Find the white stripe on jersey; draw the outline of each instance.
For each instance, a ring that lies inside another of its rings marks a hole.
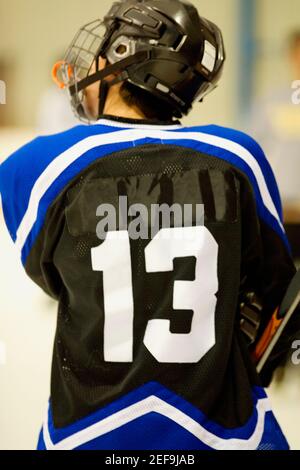
[[[224,138],[199,132],[173,132],[158,130],[152,130],[130,129],[92,136],[86,138],[77,143],[55,158],[40,176],[37,180],[32,189],[27,210],[19,227],[17,233],[16,246],[21,252],[36,221],[38,212],[39,204],[43,196],[55,181],[70,165],[84,154],[94,148],[109,144],[131,142],[133,146],[136,146],[135,142],[147,138],[151,138],[159,140],[164,144],[164,141],[189,140],[211,145],[231,152],[237,156],[249,166],[254,174],[265,206],[278,222],[283,231],[283,226],[268,188],[261,168],[258,162],[250,152],[240,144]]]
[[[56,444],[53,443],[50,436],[48,424],[48,413],[43,428],[43,437],[47,450],[73,450],[91,441],[117,429],[135,420],[152,412],[154,412],[166,417],[180,426],[196,437],[204,444],[215,450],[256,450],[261,442],[264,432],[265,414],[271,410],[269,400],[265,398],[259,400],[256,407],[257,413],[257,423],[252,435],[247,439],[230,438],[225,439],[215,435],[208,431],[196,421],[177,408],[154,395],[153,395],[121,410],[102,420],[80,431],[69,436]]]
[[[177,130],[182,128],[184,127],[180,124],[167,125],[161,124],[158,125],[150,124],[126,123],[121,121],[105,119],[104,118],[99,120],[94,123],[96,125],[102,125],[119,128],[124,128],[128,129],[132,128],[139,129],[152,129],[159,130],[157,129],[164,130]]]

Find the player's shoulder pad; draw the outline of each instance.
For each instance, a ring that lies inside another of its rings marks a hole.
[[[4,216],[11,237],[15,242],[17,229],[28,206],[29,201],[32,189],[35,183],[51,162],[60,154],[90,134],[87,126],[77,126],[69,130],[58,134],[37,137],[16,151],[3,162],[0,167],[0,191]]]
[[[210,126],[195,127],[194,130],[211,136],[217,147],[220,145],[222,146],[222,153],[217,155],[227,160],[247,175],[254,187],[259,189],[260,194],[268,192],[274,204],[280,220],[282,222],[283,216],[281,200],[276,180],[270,164],[261,146],[253,137],[242,131],[227,127],[223,127],[218,125],[208,125]]]
[[[244,132],[230,128],[223,127],[215,125],[209,125],[182,129],[182,133],[185,134],[187,139],[191,138],[201,142],[196,148],[205,153],[224,160],[244,174],[253,189],[257,206],[258,216],[274,230],[282,239],[289,250],[289,244],[284,230],[283,221],[282,206],[278,187],[271,167],[261,147],[254,139]]]

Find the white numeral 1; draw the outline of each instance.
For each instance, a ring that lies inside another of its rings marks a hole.
[[[131,263],[130,243],[128,231],[122,232],[108,232],[106,239],[100,246],[92,249],[92,266],[94,271],[103,271],[103,280],[104,302],[105,315],[104,328],[104,360],[107,362],[133,362],[133,322],[134,314]]]

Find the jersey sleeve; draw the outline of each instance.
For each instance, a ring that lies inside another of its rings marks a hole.
[[[288,286],[296,271],[291,255],[289,245],[282,222],[282,216],[280,212],[281,204],[279,197],[279,193],[274,175],[260,147],[249,136],[247,140],[262,169],[269,171],[266,179],[267,187],[274,201],[274,206],[277,207],[281,223],[275,227],[271,219],[261,216],[252,186],[246,179],[241,186],[242,250],[242,263],[241,270],[242,290],[249,291],[254,290],[261,298],[263,305],[263,313],[261,331],[265,329],[276,309],[280,305]],[[300,312],[296,312],[294,316],[287,326],[285,331],[261,373],[261,378],[265,386],[269,385],[274,371],[287,355],[295,338],[300,336]]]
[[[55,245],[61,227],[63,214],[58,211],[53,213],[52,206],[68,184],[96,155],[87,152],[86,158],[80,158],[84,152],[81,147],[81,140],[90,137],[90,126],[77,126],[67,131],[53,135],[38,137],[15,152],[0,165],[0,188],[4,218],[11,237],[19,253],[26,272],[46,293],[56,298],[60,289],[60,282],[59,277],[55,271],[52,259]],[[103,139],[100,134],[99,140]],[[94,131],[95,135],[98,129]]]
[[[37,140],[36,139],[24,146],[14,153],[1,164],[0,169],[0,190],[4,217],[8,230],[13,242],[16,242],[18,229],[29,202],[30,193],[30,189],[33,185],[33,181],[36,163],[35,158]]]
[[[37,138],[21,148],[4,161],[0,167],[0,189],[3,213],[5,222],[10,235],[16,247],[19,251],[25,269],[28,275],[49,295],[56,298],[59,291],[59,284],[53,274],[53,267],[51,257],[51,250],[53,250],[53,245],[54,237],[46,237],[50,230],[53,234],[58,230],[59,226],[58,213],[54,222],[50,217],[49,223],[47,228],[36,241],[40,248],[36,251],[38,254],[34,263],[29,267],[20,240],[21,229],[26,230],[25,224],[21,225],[28,210],[30,200],[32,200],[32,192],[40,176],[48,164],[48,159],[45,153],[45,147],[47,142],[47,138]]]

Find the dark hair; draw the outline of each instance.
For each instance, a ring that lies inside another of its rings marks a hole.
[[[294,31],[289,35],[289,39],[288,41],[290,49],[292,50],[299,46],[300,44],[300,29]]]
[[[162,121],[172,121],[176,113],[175,109],[166,103],[154,96],[149,92],[145,90],[141,89],[134,85],[128,82],[124,82],[120,89],[120,93],[122,98],[128,106],[135,106],[139,108],[143,113],[147,119],[152,120],[154,119]]]

